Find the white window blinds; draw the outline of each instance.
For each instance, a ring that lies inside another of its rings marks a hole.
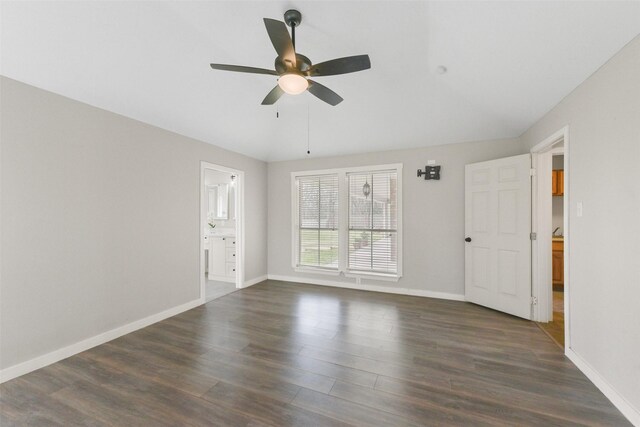
[[[306,176],[296,177],[298,196],[298,222],[299,226],[298,239],[298,265],[337,270],[339,257],[338,250],[339,237],[338,224],[338,200],[339,194],[337,173],[328,175]]]
[[[398,208],[397,185],[397,171],[383,171],[348,173],[348,192],[349,200],[348,223],[348,269],[352,271],[386,273],[393,274],[398,272]]]

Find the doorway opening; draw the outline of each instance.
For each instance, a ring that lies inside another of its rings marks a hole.
[[[536,233],[536,238],[533,242],[533,293],[538,303],[534,310],[534,318],[542,330],[564,350],[569,348],[569,283],[568,266],[569,212],[568,129],[564,128],[532,149],[532,156],[536,173],[534,185],[532,228]]]
[[[243,230],[244,216],[243,200],[244,188],[244,172],[239,170],[209,163],[201,162],[201,198],[200,229],[201,233],[200,258],[201,262],[200,275],[201,286],[200,298],[204,303],[223,296],[241,288],[244,280],[243,268],[244,264]]]

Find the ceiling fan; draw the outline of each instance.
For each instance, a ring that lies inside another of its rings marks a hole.
[[[275,70],[243,66],[220,64],[209,64],[213,69],[240,72],[278,76],[277,84],[267,95],[262,102],[262,105],[272,105],[285,93],[296,95],[308,90],[312,94],[328,104],[334,106],[342,102],[343,98],[327,87],[310,79],[309,77],[338,75],[365,70],[371,67],[369,55],[361,55],[339,58],[313,65],[309,58],[295,51],[295,28],[301,24],[302,14],[296,10],[288,10],[284,15],[285,22],[264,18],[264,22],[271,41],[278,55],[275,61]],[[284,22],[292,28],[290,36]]]

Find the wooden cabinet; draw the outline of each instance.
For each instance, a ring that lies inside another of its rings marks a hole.
[[[563,196],[564,194],[564,170],[558,170],[558,180],[557,178],[558,184],[558,194],[559,196]]]
[[[564,170],[552,170],[552,196],[562,196],[564,193]]]
[[[554,290],[562,290],[564,282],[564,262],[563,245],[563,241],[558,241],[554,240],[552,243],[552,281]]]

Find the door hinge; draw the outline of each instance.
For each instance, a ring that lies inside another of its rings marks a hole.
[[[532,296],[531,299],[531,305],[536,305],[538,304],[538,300],[536,296]]]
[[[530,170],[530,176],[536,176],[536,169],[532,168]]]
[[[531,232],[530,235],[530,240],[537,240],[537,233],[535,232]]]

